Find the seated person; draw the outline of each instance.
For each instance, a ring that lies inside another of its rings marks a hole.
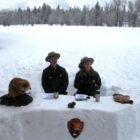
[[[9,84],[8,94],[4,95],[0,97],[0,103],[1,105],[12,106],[20,106],[24,105],[23,106],[27,105],[33,101],[33,98],[26,93],[27,90],[31,89],[30,84],[27,80],[19,78],[15,78],[11,80]]]
[[[83,57],[85,58],[82,58],[80,63],[79,66],[80,70],[77,72],[74,82],[74,86],[77,90],[76,94],[86,94],[86,95],[95,97],[96,94],[100,94],[100,91],[99,90],[101,86],[101,79],[98,73],[99,72],[97,72],[90,66],[93,64],[94,60],[93,58]]]
[[[47,68],[43,70],[42,77],[42,86],[45,92],[45,93],[49,93],[58,92],[60,94],[66,95],[67,94],[66,90],[68,86],[68,76],[67,72],[64,68],[57,64],[58,59],[60,58],[60,54],[59,53],[51,52],[50,52],[46,58],[45,60],[51,64],[47,67]]]

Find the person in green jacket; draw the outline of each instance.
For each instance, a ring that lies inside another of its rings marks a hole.
[[[58,59],[60,58],[60,54],[55,52],[50,52],[46,58],[45,60],[51,64],[46,68],[43,70],[42,77],[42,86],[46,94],[47,93],[51,93],[58,92],[60,94],[66,95],[67,94],[67,90],[66,92],[68,85],[69,81],[68,80],[68,74],[66,70],[64,69],[66,68],[64,68],[59,65],[58,64]]]
[[[91,65],[93,64],[94,60],[93,58],[83,57],[85,58],[82,58],[80,63],[79,66],[80,69],[76,74],[74,82],[74,86],[77,90],[76,94],[85,94],[89,96],[94,96],[94,98],[96,94],[100,94],[101,80],[100,75],[93,69]]]

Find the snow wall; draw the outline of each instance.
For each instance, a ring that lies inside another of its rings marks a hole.
[[[140,113],[140,101],[135,101],[134,105],[124,104],[120,104],[113,101],[111,97],[102,97],[100,102],[98,103],[95,102],[93,98],[87,101],[76,101],[76,105],[74,109],[67,108],[67,104],[72,101],[74,101],[72,96],[66,97],[62,96],[57,100],[44,100],[40,101],[35,99],[33,103],[25,107],[9,107],[1,106],[0,109],[1,114],[0,117],[0,140],[73,140],[74,138],[71,136],[67,127],[67,122],[74,118],[78,118],[84,122],[84,127],[82,133],[75,139],[79,140],[134,140],[135,138],[140,136],[140,117],[139,119]]]

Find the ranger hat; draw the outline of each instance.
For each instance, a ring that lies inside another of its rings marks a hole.
[[[49,59],[54,56],[57,56],[55,57],[60,58],[60,54],[55,52],[51,52],[49,53],[48,54],[48,55],[45,59],[45,61],[49,62]]]
[[[79,68],[83,68],[82,67],[85,62],[91,62],[92,65],[94,61],[94,59],[93,58],[85,57],[83,58],[82,58],[80,63],[79,64]]]

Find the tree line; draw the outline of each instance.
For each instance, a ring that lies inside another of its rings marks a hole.
[[[55,8],[52,8],[44,2],[42,6],[38,7],[33,7],[35,8],[31,9],[28,7],[24,10],[20,8],[16,10],[4,10],[0,11],[0,25],[8,26],[13,25],[27,25],[32,24],[30,25],[39,24],[47,24],[52,25],[56,24],[63,25],[75,25],[96,26],[117,26],[121,27],[123,26],[136,27],[140,27],[140,0],[133,1],[129,0],[127,3],[126,0],[112,0],[111,2],[107,3],[103,6],[102,7],[98,1],[94,6],[90,8],[84,5],[82,9],[77,7],[66,9],[61,9],[59,5]]]

